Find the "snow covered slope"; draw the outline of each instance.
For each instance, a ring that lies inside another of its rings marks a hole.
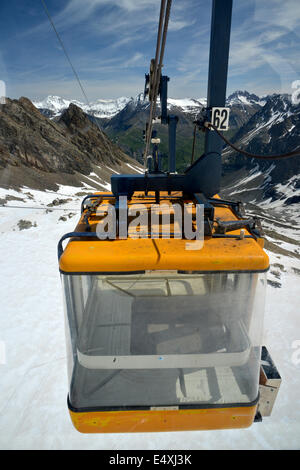
[[[35,191],[25,187],[20,191],[0,189],[0,198],[6,201],[5,206],[0,207],[0,237],[2,266],[0,284],[1,312],[0,319],[0,340],[5,349],[6,363],[0,365],[0,448],[5,449],[210,449],[300,449],[300,410],[298,406],[300,382],[300,360],[295,347],[300,339],[299,300],[299,243],[300,225],[286,219],[284,214],[268,212],[251,205],[251,213],[259,213],[267,232],[268,250],[271,260],[271,269],[268,275],[268,280],[264,334],[264,343],[268,348],[282,376],[282,385],[271,417],[244,430],[102,435],[83,435],[74,430],[68,414],[66,399],[68,392],[62,293],[58,269],[56,248],[59,238],[65,233],[73,230],[79,215],[81,198],[78,194],[79,188],[84,194],[92,189],[83,184],[82,188],[60,186],[58,193]],[[59,198],[59,204],[52,203]]]
[[[207,102],[206,98],[194,99],[190,98],[180,99],[175,99],[169,98],[168,101],[168,109],[172,110],[173,107],[179,108],[182,112],[197,115],[202,108],[206,106]]]

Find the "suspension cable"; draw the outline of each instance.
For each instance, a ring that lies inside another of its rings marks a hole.
[[[83,95],[88,105],[89,107],[90,105],[89,101],[82,84],[76,71],[72,63],[67,51],[61,38],[55,26],[54,22],[52,18],[45,2],[45,0],[41,0],[41,2],[48,17],[49,21],[50,22],[59,42],[68,61],[70,65],[74,75],[81,89]]]
[[[75,69],[68,53],[60,36],[48,9],[45,0],[41,0],[43,7],[51,25],[61,46],[67,60],[68,61],[71,68],[80,88],[84,98],[89,108],[91,108],[90,102],[85,91],[81,81],[78,74]],[[96,117],[94,115],[94,121],[100,133],[102,133],[102,132]]]
[[[161,40],[163,24],[164,20],[165,10],[165,6],[166,0],[161,0],[160,15],[159,20],[159,24],[157,38],[156,51],[155,55],[154,70],[153,75],[154,83],[156,83],[158,67],[159,54],[161,46]]]
[[[234,150],[239,153],[240,153],[245,156],[250,158],[263,159],[267,160],[270,159],[278,159],[289,158],[295,156],[300,156],[300,147],[298,148],[294,151],[283,154],[275,155],[267,155],[269,156],[262,155],[258,155],[250,153],[244,150],[237,147],[228,140],[212,123],[206,122],[205,121],[204,126],[204,127],[208,128],[210,127],[214,129],[218,135],[222,138],[224,142]]]
[[[159,23],[157,37],[156,50],[154,63],[153,78],[154,89],[156,88],[155,83],[156,85],[157,68],[158,66],[159,52],[161,45],[161,38],[164,18],[165,10],[165,6],[166,0],[161,0]],[[150,103],[149,124],[147,130],[146,140],[146,144],[144,158],[144,164],[146,169],[147,162],[147,158],[151,139],[152,131],[153,108],[154,104],[154,97],[152,93]]]
[[[150,104],[149,123],[147,128],[146,137],[146,143],[144,155],[144,164],[146,169],[147,163],[147,158],[149,150],[151,140],[153,123],[153,117],[155,113],[156,109],[156,104],[158,93],[161,74],[161,70],[163,66],[163,60],[168,28],[172,0],[168,0],[166,5],[166,0],[161,0],[160,14],[157,38],[156,51],[154,64],[153,79],[153,92],[150,98]]]

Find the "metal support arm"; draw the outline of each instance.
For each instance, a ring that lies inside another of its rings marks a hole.
[[[179,120],[177,116],[173,115],[169,115],[168,117],[169,137],[169,172],[171,173],[175,173],[176,171],[176,132],[178,120]]]

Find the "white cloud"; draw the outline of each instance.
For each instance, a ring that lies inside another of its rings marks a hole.
[[[261,22],[270,25],[275,25],[280,26],[288,30],[293,31],[297,34],[299,30],[300,18],[300,7],[299,0],[269,0],[267,1],[255,0],[254,21]]]
[[[129,67],[133,65],[135,65],[140,62],[142,58],[144,63],[144,55],[138,52],[137,52],[130,58],[125,60],[124,62],[124,66]]]
[[[129,94],[134,95],[143,89],[144,72],[148,71],[149,63],[155,52],[155,48],[160,0],[68,0],[59,12],[49,10],[60,33],[80,78],[86,85],[88,95],[92,100],[99,97],[106,98]],[[263,2],[259,0],[241,0],[234,3],[229,68],[229,88],[232,82],[238,89],[248,84],[254,85],[250,91],[256,91],[255,78],[261,87],[276,86],[285,87],[300,76],[300,61],[298,53],[300,42],[300,0],[270,0]],[[200,96],[205,94],[208,67],[211,8],[211,1],[203,0],[174,1],[172,5],[164,67],[165,73],[171,76],[170,92],[174,96]],[[62,53],[57,54],[54,34],[45,15],[43,23],[29,31],[28,42],[41,38],[45,41],[52,38],[46,45],[47,57],[41,54],[20,72],[19,76],[29,80],[31,74],[34,78],[34,70],[51,88],[51,93],[66,95],[62,91],[67,82],[72,83],[71,71]],[[41,84],[38,88],[40,95],[44,88]],[[76,93],[76,81],[71,91]],[[50,80],[52,70],[57,74]],[[58,91],[53,90],[55,83]],[[15,69],[20,69],[20,62]]]
[[[190,21],[178,20],[174,20],[170,19],[169,24],[169,28],[168,26],[169,31],[178,31],[186,27],[190,27],[194,24],[196,20]]]
[[[149,16],[144,17],[140,14],[148,10],[152,10],[153,22],[157,20],[156,10],[158,11],[159,0],[84,0],[84,6],[82,0],[70,0],[65,8],[53,18],[58,26],[63,28],[73,26],[88,20],[92,21],[96,18],[100,29],[100,25],[106,26],[106,29],[119,27],[126,22],[130,24],[130,19],[133,26],[139,21],[141,23],[148,21]]]

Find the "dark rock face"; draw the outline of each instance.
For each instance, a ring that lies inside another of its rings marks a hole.
[[[293,196],[289,198],[284,202],[284,205],[299,204],[300,202],[300,196]]]
[[[132,164],[133,160],[124,153],[115,145],[108,138],[84,112],[73,104],[65,111],[57,122],[53,121],[42,115],[29,99],[23,97],[18,100],[7,99],[5,104],[0,106],[0,170],[8,167],[20,169],[24,168],[33,169],[50,174],[59,174],[72,175],[78,172],[87,176],[93,169],[93,165],[107,165],[113,168],[117,165],[118,167],[127,162]]]
[[[230,113],[230,119],[229,123],[231,129],[238,129],[248,122],[251,117],[258,111],[259,111],[264,104],[265,100],[252,93],[245,91],[237,90],[228,97],[225,104],[231,108]]]
[[[17,224],[19,228],[20,232],[22,230],[28,229],[32,227],[36,227],[37,225],[35,222],[33,225],[31,221],[24,220],[22,219],[20,220],[19,220],[18,224]]]
[[[251,117],[261,108],[259,105],[254,103],[254,104],[247,105],[239,104],[233,104],[230,106],[231,108],[230,112],[229,125],[231,129],[237,129],[241,128],[244,124],[248,122]]]
[[[237,132],[232,138],[232,142],[238,147],[246,150],[251,153],[261,155],[269,155],[284,154],[295,150],[300,147],[300,105],[293,104],[289,96],[276,94],[268,97],[266,104],[255,113]],[[244,168],[249,171],[257,165],[257,169],[263,173],[266,177],[263,189],[263,197],[273,200],[280,198],[281,194],[275,186],[281,183],[288,182],[288,189],[294,191],[299,188],[300,182],[300,167],[300,157],[293,157],[280,160],[260,160],[248,158],[226,147],[223,153],[224,157],[223,162],[224,173],[233,172]],[[293,196],[290,203],[286,202],[288,204],[295,203]]]

